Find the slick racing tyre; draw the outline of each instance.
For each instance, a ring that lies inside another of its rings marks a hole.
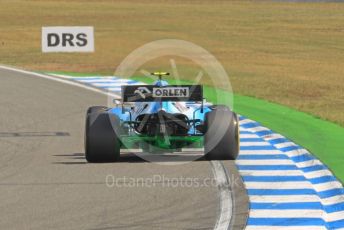
[[[213,110],[207,113],[205,119],[205,124],[206,132],[204,136],[204,140],[205,158],[208,160],[234,160],[237,158],[239,151],[239,124],[237,115],[233,112],[227,107],[223,105],[213,106]]]
[[[87,114],[92,113],[98,111],[104,111],[108,109],[107,107],[103,106],[92,106],[88,108],[87,113]]]
[[[85,156],[87,161],[91,163],[102,162],[114,162],[119,160],[120,154],[120,141],[117,133],[113,130],[119,128],[119,118],[115,115],[107,112],[105,107],[92,107],[88,109],[86,117],[85,138]]]

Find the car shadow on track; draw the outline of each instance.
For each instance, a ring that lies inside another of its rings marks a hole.
[[[162,158],[161,155],[158,155],[157,158],[152,157],[151,156],[150,161],[148,161],[140,157],[134,153],[121,153],[121,155],[120,159],[116,162],[110,162],[112,164],[125,163],[142,163],[157,162],[161,163],[166,162],[180,162],[201,161],[205,161],[205,158],[202,156],[196,159],[195,158],[194,156],[188,156],[187,154],[183,155],[173,155],[175,154],[164,155]],[[58,161],[52,163],[54,164],[76,165],[84,164],[88,164],[85,158],[85,154],[83,153],[74,153],[70,154],[64,154],[52,155],[55,157],[59,157],[67,159],[64,161]],[[110,163],[108,162],[103,162],[105,163],[99,163],[101,164]],[[74,161],[76,160],[83,160],[81,161]]]

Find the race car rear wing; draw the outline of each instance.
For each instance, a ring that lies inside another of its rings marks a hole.
[[[125,86],[122,86],[122,103],[129,102],[150,102],[171,101],[173,102],[178,101],[203,101],[203,87],[200,85],[172,85],[164,86],[160,87],[155,85],[129,85]]]

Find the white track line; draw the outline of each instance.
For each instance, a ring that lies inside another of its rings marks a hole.
[[[88,90],[95,92],[118,99],[120,98],[120,96],[116,94],[106,92],[96,88],[92,87],[73,81],[63,79],[52,76],[36,73],[24,70],[12,68],[13,67],[1,66],[0,64],[0,69],[3,69],[18,72],[23,74],[32,75],[42,78],[55,81],[58,82],[74,86]]]
[[[232,208],[233,208],[230,184],[229,178],[226,172],[226,170],[223,164],[219,161],[210,161],[210,163],[212,167],[215,180],[216,180],[219,191],[220,197],[220,211],[216,224],[214,228],[216,230],[228,230],[229,228],[232,216]]]

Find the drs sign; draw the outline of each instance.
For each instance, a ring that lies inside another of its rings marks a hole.
[[[93,27],[42,27],[42,52],[94,52],[94,32]]]

